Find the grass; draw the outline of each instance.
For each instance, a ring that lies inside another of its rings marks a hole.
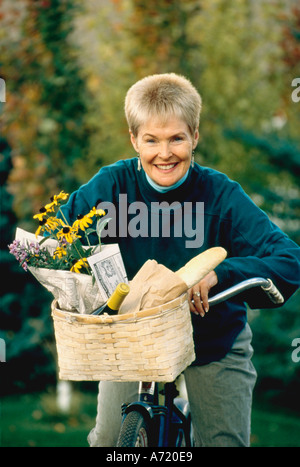
[[[267,409],[260,404],[254,403],[252,414],[252,426],[251,447],[300,447],[300,416],[294,414],[289,411],[284,411],[275,407],[268,406]]]
[[[6,397],[1,402],[1,421],[0,446],[7,447],[88,447],[87,437],[89,432],[94,426],[96,414],[97,398],[97,394],[87,394],[83,395],[76,393],[73,396],[73,401],[71,409],[68,415],[57,411],[54,392],[49,393]]]
[[[5,447],[88,447],[87,436],[94,425],[96,414],[97,395],[93,393],[84,393],[74,392],[72,406],[68,415],[60,413],[56,407],[55,396],[53,392],[48,393],[7,396],[1,400],[1,421],[0,446]],[[273,408],[267,408],[254,404],[252,423],[252,447],[300,447],[300,418],[290,413],[286,413]]]

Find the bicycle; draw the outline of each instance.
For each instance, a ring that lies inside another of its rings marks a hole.
[[[139,387],[138,400],[129,404],[123,404],[122,409],[122,413],[123,417],[117,447],[193,447],[193,428],[189,404],[187,400],[179,396],[179,392],[176,387],[176,382],[166,383],[161,388],[159,383],[153,382],[140,382]],[[259,287],[266,293],[273,304],[282,304],[284,300],[281,294],[270,279],[266,279],[258,277],[246,280],[210,298],[209,303],[210,307],[220,303],[252,288]],[[164,401],[160,403],[161,395]]]

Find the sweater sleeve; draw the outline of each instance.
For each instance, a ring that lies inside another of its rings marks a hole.
[[[229,287],[249,278],[260,277],[271,279],[284,297],[285,301],[300,287],[300,248],[268,218],[268,216],[251,201],[251,200],[236,183],[228,198],[223,199],[227,206],[225,215],[220,221],[221,234],[225,241],[225,247],[228,252],[228,258],[215,269],[222,289]],[[261,308],[274,307],[262,291],[256,289],[245,293],[245,299],[251,308]]]

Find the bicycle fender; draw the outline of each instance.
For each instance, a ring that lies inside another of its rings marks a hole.
[[[133,411],[137,411],[141,413],[147,418],[149,419],[149,421],[153,420],[154,416],[154,412],[152,407],[148,404],[144,402],[138,402],[138,401],[130,404],[125,408],[124,412],[124,416]]]
[[[174,404],[187,419],[190,415],[190,407],[189,402],[182,398],[180,398],[179,397],[174,399]]]

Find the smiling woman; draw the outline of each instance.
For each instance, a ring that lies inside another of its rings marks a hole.
[[[139,155],[143,168],[152,181],[160,186],[172,186],[177,183],[186,175],[191,163],[193,151],[197,145],[199,136],[198,130],[202,100],[199,94],[189,80],[173,73],[150,76],[139,81],[130,88],[125,99],[125,112],[128,123],[132,144]]]

